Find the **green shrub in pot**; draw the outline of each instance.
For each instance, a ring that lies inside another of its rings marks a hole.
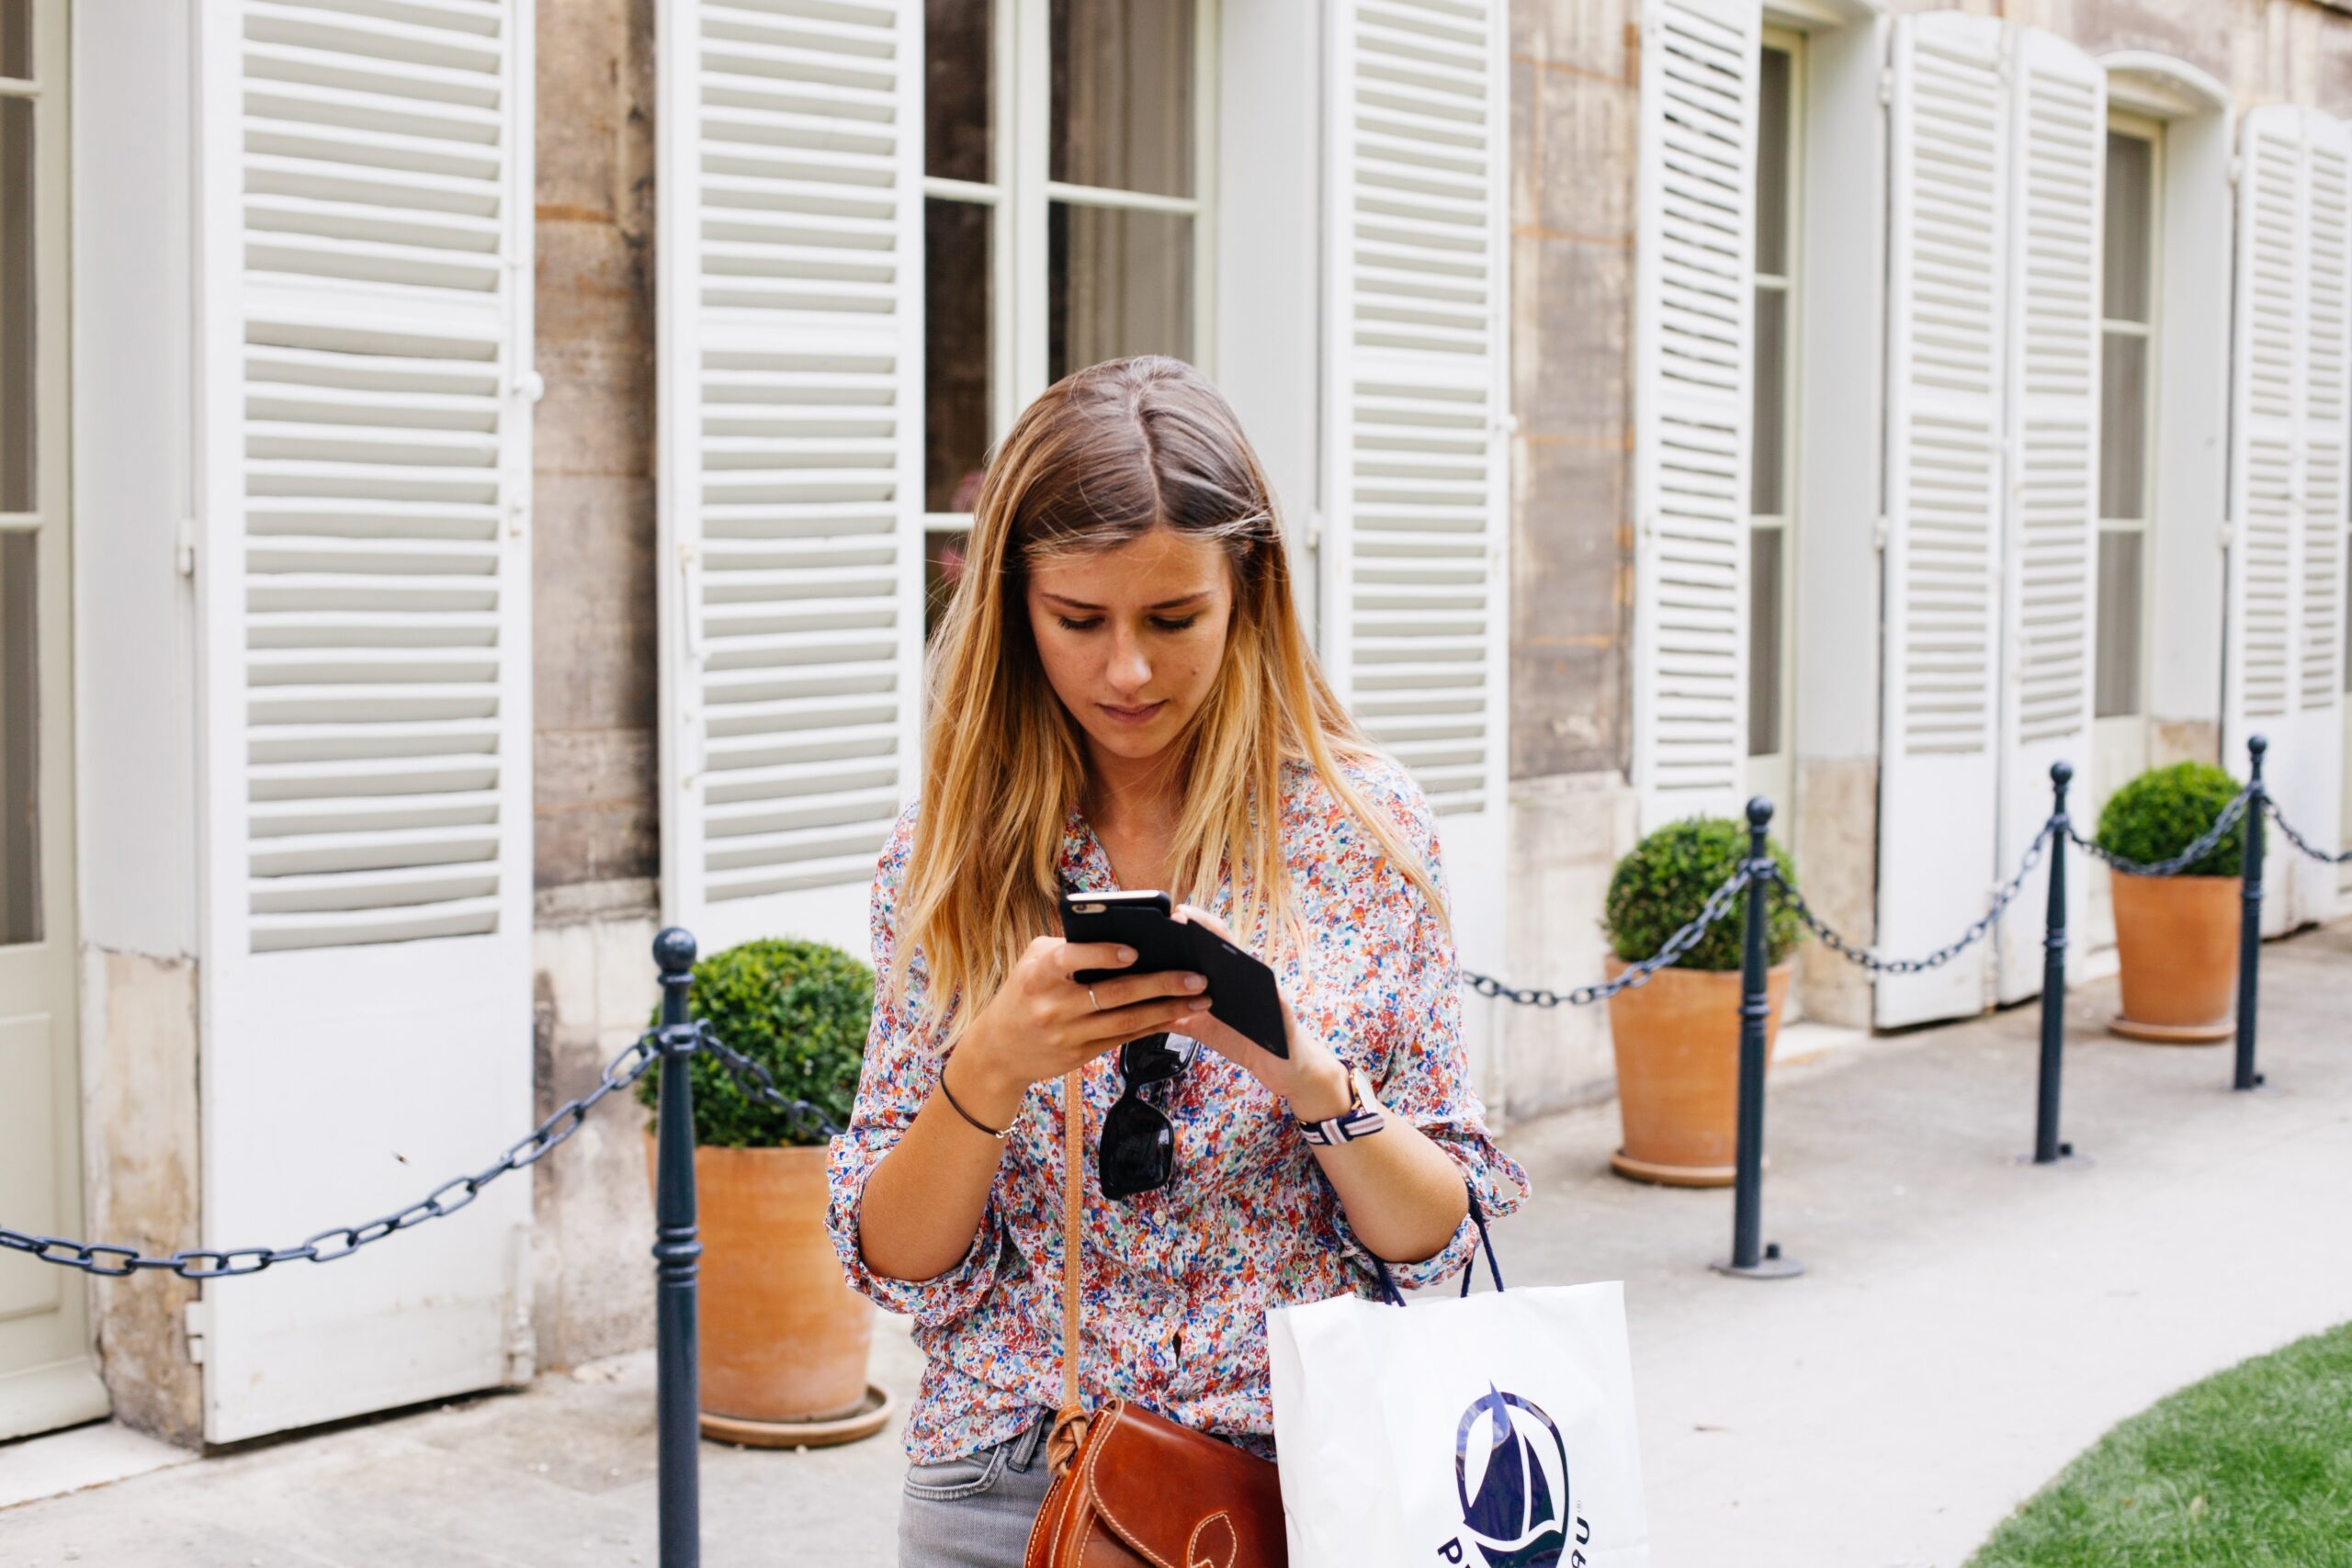
[[[1748,853],[1748,829],[1745,823],[1723,818],[1690,818],[1668,824],[1647,835],[1616,864],[1607,891],[1602,925],[1617,957],[1630,964],[1646,960],[1661,950],[1675,931],[1698,916],[1712,895],[1737,871]],[[1742,966],[1745,895],[1678,962],[1678,967],[1716,971],[1737,970]],[[1774,965],[1785,960],[1802,935],[1802,923],[1782,899],[1769,901],[1768,957]],[[1768,851],[1784,877],[1795,882],[1792,862],[1778,841],[1768,840]]]
[[[827,943],[770,937],[744,942],[700,960],[694,969],[690,1012],[708,1022],[721,1042],[766,1068],[785,1096],[808,1101],[837,1125],[847,1125],[856,1090],[873,1003],[875,976],[870,965]],[[823,1143],[812,1127],[803,1131],[781,1111],[750,1098],[714,1055],[700,1052],[689,1060],[697,1145],[775,1148]],[[639,1079],[637,1097],[649,1108],[658,1103],[658,1066]]]
[[[2222,768],[2200,761],[2184,761],[2144,772],[2115,792],[2100,813],[2095,841],[2109,853],[2143,864],[2165,861],[2182,852],[2211,829],[2241,787]],[[2234,830],[2200,859],[2185,868],[2182,874],[2236,877],[2241,872],[2243,836]]]

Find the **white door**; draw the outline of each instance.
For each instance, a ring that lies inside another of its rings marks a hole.
[[[1326,310],[1323,660],[1340,696],[1376,741],[1407,764],[1435,808],[1452,895],[1454,933],[1465,967],[1491,970],[1501,962],[1507,798],[1508,249],[1504,194],[1509,149],[1505,0],[1464,0],[1440,12],[1391,0],[1338,0],[1330,9]]]
[[[70,502],[68,491],[67,109],[68,14],[63,0],[0,8],[0,1223],[24,1233],[81,1236],[83,1207],[76,1054]],[[91,1361],[85,1276],[11,1253],[0,1253],[0,1439],[105,1416],[109,1403]]]
[[[756,936],[791,935],[838,942],[860,952],[876,857],[919,776],[923,559],[922,7],[907,0],[825,7],[820,21],[683,1],[661,6],[659,357],[664,914],[695,931],[706,953]]]
[[[2318,843],[2332,848],[2341,812],[2343,605],[2342,532],[2346,505],[2347,371],[2347,157],[2352,137],[2334,117],[2290,106],[2267,106],[2248,112],[2241,125],[2223,739],[2225,763],[2243,775],[2247,737],[2259,732],[2269,740],[2265,773],[2280,811]],[[2265,930],[2274,932],[2328,914],[2336,882],[2330,869],[2287,852],[2266,873]]]
[[[2158,236],[2164,233],[2165,129],[2163,123],[2111,111],[2107,130],[2101,233],[2102,377],[2099,429],[2099,528],[2096,570],[2093,745],[2090,775],[2079,782],[2071,813],[2083,831],[2091,832],[2108,798],[2151,765],[2152,643],[2147,607],[2153,601],[2158,507],[2155,376],[2168,336],[2158,319],[2162,276]],[[2077,953],[2109,949],[2114,943],[2110,878],[2089,874],[2089,919]]]
[[[2083,51],[2049,32],[2018,28],[2012,32],[2008,94],[2012,128],[2007,301],[2005,519],[2002,542],[2000,761],[1997,840],[1989,876],[2000,882],[2012,875],[2051,813],[2052,764],[2066,762],[2078,781],[2069,800],[2079,807],[2092,784],[2093,630],[2098,534],[2101,200],[2106,146],[2105,72]],[[1997,998],[2006,1003],[2039,993],[2043,971],[2049,867],[2046,859],[2029,877],[1997,929]],[[2068,882],[2069,929],[2082,931],[2089,877]]]
[[[1634,774],[1643,831],[1680,817],[1740,815],[1747,753],[1750,469],[1753,430],[1755,192],[1760,15],[1751,0],[1647,0],[1643,16],[1634,394],[1636,544],[1634,627]]]
[[[1802,231],[1805,38],[1803,34],[1768,28],[1758,58],[1751,395],[1751,451],[1747,508],[1748,546],[1744,728],[1745,794],[1763,796],[1775,805],[1774,829],[1785,841],[1793,835],[1795,819],[1794,649],[1793,622],[1799,538],[1797,454],[1800,449],[1799,302],[1804,296]]]
[[[207,1247],[278,1246],[403,1209],[453,1176],[481,1170],[532,1123],[529,541],[533,13],[529,0],[427,6],[215,0],[198,17],[200,524],[206,882],[202,915],[203,1235]],[[199,1318],[208,1439],[219,1443],[527,1377],[529,1177],[510,1174],[460,1215],[424,1224],[329,1266],[298,1262],[206,1287]]]
[[[1996,859],[1999,569],[2006,472],[2003,458],[2010,119],[2004,24],[1991,19],[1944,12],[1903,18],[1894,27],[1891,118],[1889,355],[1877,948],[1915,957],[1951,941],[1984,910]],[[1989,1001],[1985,949],[1982,943],[1936,971],[1879,979],[1873,1012],[1883,1028],[1971,1013]]]

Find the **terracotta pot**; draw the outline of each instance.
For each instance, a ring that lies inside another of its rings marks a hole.
[[[840,1420],[865,1404],[874,1304],[850,1289],[823,1225],[828,1195],[823,1147],[766,1148],[697,1147],[695,1157],[700,1239],[699,1315],[700,1407],[706,1416],[766,1423]],[[656,1141],[649,1134],[644,1140],[649,1177],[656,1170]]]
[[[2112,875],[2112,902],[2120,953],[2122,1013],[2109,1027],[2120,1034],[2164,1043],[2210,1043],[2233,1035],[2241,920],[2241,881],[2233,876],[2148,877],[2115,872]]]
[[[1608,998],[1624,1145],[1611,1158],[1613,1169],[1631,1178],[1681,1186],[1729,1186],[1735,1177],[1741,974],[1668,967],[1642,984]],[[1768,972],[1767,1064],[1784,1008],[1793,964],[1784,962]],[[1607,970],[1612,979],[1627,966],[1611,954]]]

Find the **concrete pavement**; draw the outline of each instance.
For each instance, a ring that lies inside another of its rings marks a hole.
[[[2230,1094],[2228,1049],[2133,1045],[2104,1034],[2113,983],[2087,986],[2070,998],[2064,1134],[2093,1164],[2049,1169],[2016,1164],[2031,1139],[2037,1013],[2033,1008],[1863,1043],[1774,1069],[1764,1232],[1807,1266],[1803,1278],[1770,1284],[1720,1279],[1703,1267],[1729,1247],[1729,1194],[1636,1188],[1603,1171],[1617,1132],[1612,1106],[1514,1127],[1505,1141],[1531,1169],[1539,1196],[1496,1234],[1515,1282],[1625,1280],[1657,1568],[1956,1567],[1999,1518],[2108,1427],[2182,1382],[2352,1315],[2352,1258],[2343,1205],[2352,1170],[2352,921],[2266,947],[2262,1060],[2274,1089]],[[655,1562],[650,1358],[639,1356],[542,1378],[527,1393],[496,1394],[262,1447],[0,1511],[0,1561],[13,1568],[386,1568]],[[705,1554],[710,1566],[888,1562],[900,1462],[894,1438],[809,1454],[703,1448]],[[874,1374],[905,1396],[918,1367],[902,1328],[885,1326]],[[0,1448],[0,1478],[45,1442]]]

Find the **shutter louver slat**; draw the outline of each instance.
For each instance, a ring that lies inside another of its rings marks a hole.
[[[239,197],[243,228],[244,579],[249,911],[254,952],[360,944],[496,931],[502,905],[501,685],[509,659],[501,525],[507,506],[503,414],[508,369],[504,12],[414,0],[292,5],[254,1],[242,9]]]
[[[683,568],[664,590],[665,903],[709,941],[782,931],[831,937],[871,880],[875,857],[915,779],[921,645],[920,126],[913,118],[921,10],[903,0],[781,0],[718,5],[703,0],[665,14],[666,90],[684,108],[667,124],[662,213],[663,282],[664,525]]]
[[[1636,317],[1634,476],[1636,517],[1634,768],[1644,829],[1673,818],[1738,811],[1746,755],[1746,641],[1752,328],[1753,182],[1758,38],[1755,7],[1701,0],[1652,0],[1645,14]]]

